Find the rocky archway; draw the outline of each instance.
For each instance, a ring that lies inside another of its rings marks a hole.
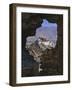
[[[60,75],[63,74],[63,16],[61,15],[45,14],[39,14],[25,13],[27,14],[23,13],[22,16],[22,52],[24,48],[25,50],[26,37],[34,35],[35,33],[36,28],[40,27],[41,24],[43,19],[45,18],[46,19],[50,22],[53,23],[57,23],[58,27],[57,28],[57,32],[58,36],[57,43],[55,48],[51,50],[49,50],[43,54],[46,54],[44,55],[43,55],[41,63],[43,64],[41,64],[42,72],[41,70],[40,74],[37,72],[39,71],[36,71],[35,73],[35,68],[34,69],[34,70],[32,69],[31,73],[32,74],[27,73],[30,75]],[[38,66],[37,62],[36,64],[34,63],[32,68]],[[36,70],[38,69],[37,67],[36,69]],[[23,53],[22,56],[23,58]],[[23,62],[22,64],[23,67]],[[23,61],[23,59],[21,60]]]

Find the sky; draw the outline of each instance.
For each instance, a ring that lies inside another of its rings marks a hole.
[[[48,40],[53,41],[57,41],[57,24],[55,23],[51,23],[47,21],[49,20],[43,19],[43,21],[41,25],[41,27],[37,28],[36,31],[36,36],[35,34],[36,38],[42,37],[47,39]]]

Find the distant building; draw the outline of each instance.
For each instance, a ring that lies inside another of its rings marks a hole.
[[[41,36],[38,40],[38,43],[41,49],[44,51],[44,50],[54,48],[55,44],[53,41],[46,40],[45,38],[41,38]]]
[[[46,49],[52,49],[52,48],[55,48],[53,47],[54,46],[54,42],[45,39],[45,38],[41,38],[41,37],[38,40],[34,41],[35,39],[33,39],[33,42],[31,38],[29,38],[29,41],[26,42],[26,47],[28,50],[29,51],[30,55],[32,54],[32,56],[34,56],[34,57],[38,57],[42,55],[43,51],[45,51]],[[31,41],[30,41],[31,40]]]

